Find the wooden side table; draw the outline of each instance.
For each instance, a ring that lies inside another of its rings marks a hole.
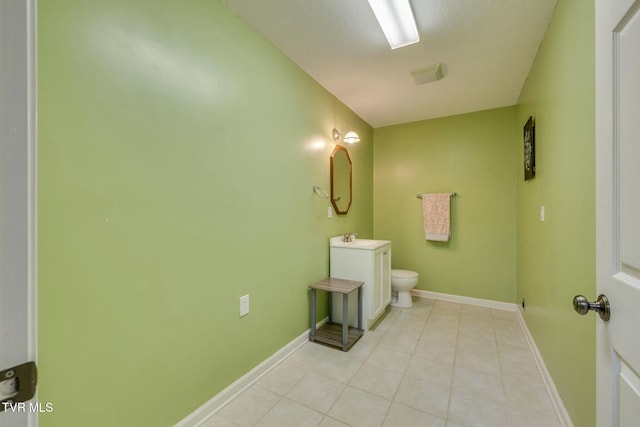
[[[313,284],[309,288],[311,292],[311,329],[309,337],[310,341],[315,341],[332,346],[338,347],[347,352],[359,338],[363,335],[362,320],[362,288],[364,282],[329,277]],[[329,292],[329,321],[316,330],[316,290],[319,289]],[[333,323],[331,317],[331,292],[337,292],[343,294],[342,324]],[[358,315],[357,328],[348,326],[348,296],[357,289],[358,295]]]

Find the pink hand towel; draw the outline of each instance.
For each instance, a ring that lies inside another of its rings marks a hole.
[[[425,240],[448,242],[451,236],[450,215],[450,193],[432,193],[422,195],[423,205]]]

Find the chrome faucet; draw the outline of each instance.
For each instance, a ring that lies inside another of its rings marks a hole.
[[[350,233],[346,233],[343,237],[343,241],[346,242],[352,242],[354,237],[358,237],[358,234],[354,232]]]

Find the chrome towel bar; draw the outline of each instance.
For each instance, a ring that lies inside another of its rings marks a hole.
[[[450,197],[454,197],[458,194],[455,192],[450,192],[449,195]],[[416,194],[416,197],[420,199],[422,199],[422,194]]]

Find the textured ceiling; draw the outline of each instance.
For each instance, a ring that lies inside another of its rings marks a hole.
[[[375,128],[383,126],[494,108],[515,104],[555,7],[556,0],[411,0],[421,38],[419,43],[398,49],[391,50],[366,0],[222,0],[230,9],[276,46],[330,92]],[[411,74],[411,70],[442,62],[445,76],[441,81],[417,86]]]

